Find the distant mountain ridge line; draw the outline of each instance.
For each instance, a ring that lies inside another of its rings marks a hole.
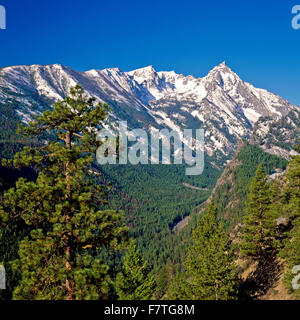
[[[158,129],[167,128],[177,131],[187,128],[193,129],[204,128],[206,133],[206,153],[211,156],[218,153],[218,157],[229,159],[235,151],[239,139],[250,139],[256,124],[256,132],[264,141],[264,136],[271,128],[264,128],[270,124],[265,120],[257,125],[261,118],[270,118],[274,121],[280,121],[283,117],[288,118],[286,125],[290,128],[283,128],[289,132],[296,128],[300,109],[279,96],[262,89],[257,88],[244,81],[223,62],[214,68],[204,78],[197,78],[178,74],[173,71],[162,71],[158,72],[151,66],[123,73],[119,68],[110,68],[101,70],[77,71],[59,64],[47,65],[11,66],[0,69],[0,102],[13,101],[17,104],[15,112],[24,123],[28,122],[37,114],[50,107],[56,102],[68,95],[70,88],[78,83],[82,85],[89,95],[94,96],[100,101],[108,103],[113,109],[109,116],[108,125],[114,128],[116,120],[128,121],[128,127],[133,128],[141,127],[149,129],[154,128]]]
[[[56,64],[48,64],[42,65],[44,64],[20,65],[16,65],[1,67],[0,70],[5,71],[12,69],[21,68],[59,68],[68,70],[79,74],[86,75],[94,74],[100,72],[100,73],[105,72],[115,72],[123,74],[126,74],[134,79],[136,82],[141,83],[141,82],[137,80],[139,74],[151,74],[155,73],[159,75],[160,78],[167,78],[169,79],[177,76],[181,78],[190,79],[197,80],[195,81],[200,81],[208,76],[212,71],[221,67],[226,67],[229,69],[225,61],[220,64],[212,69],[208,72],[207,76],[201,77],[196,77],[191,74],[186,76],[182,75],[184,74],[177,73],[173,70],[169,71],[156,71],[152,65],[145,67],[138,68],[131,71],[123,71],[117,67],[112,67],[101,69],[92,69],[85,71],[78,71],[67,66],[58,63]],[[146,80],[144,78],[142,82]],[[263,88],[259,90],[264,90]],[[275,95],[279,97],[276,93]]]

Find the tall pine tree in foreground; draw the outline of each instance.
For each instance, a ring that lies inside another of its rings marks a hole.
[[[233,249],[230,239],[224,228],[223,223],[219,223],[217,219],[217,210],[212,200],[207,208],[205,214],[199,222],[199,225],[193,233],[193,245],[189,248],[187,258],[184,264],[186,271],[185,275],[179,275],[175,278],[171,288],[170,297],[172,299],[214,300],[221,300],[236,299],[236,293],[235,287],[236,283],[236,272]]]
[[[104,202],[104,188],[99,184],[95,183],[95,172],[92,166],[97,148],[99,144],[96,140],[96,131],[106,117],[106,105],[96,104],[95,99],[86,96],[78,84],[64,100],[54,105],[53,111],[47,111],[26,127],[20,128],[24,135],[40,136],[50,133],[54,138],[39,148],[26,148],[15,156],[14,164],[17,168],[27,166],[35,168],[39,173],[36,182],[29,182],[22,178],[17,181],[16,186],[4,194],[2,205],[0,209],[0,221],[4,226],[10,224],[16,219],[21,219],[32,229],[31,234],[19,243],[19,259],[13,262],[13,268],[21,273],[21,280],[14,292],[14,299],[96,299],[107,298],[109,286],[111,282],[108,273],[108,268],[96,255],[97,250],[104,246],[117,250],[121,244],[125,230],[121,222],[122,215],[114,211],[100,209]]]
[[[244,228],[240,244],[241,253],[244,256],[250,257],[258,261],[263,261],[273,254],[277,246],[275,239],[276,225],[276,220],[274,211],[271,210],[271,190],[269,185],[267,182],[267,176],[263,169],[262,165],[259,165],[255,176],[251,184],[246,209],[246,215],[244,221]]]
[[[136,248],[135,242],[131,241],[126,255],[124,261],[122,271],[117,275],[116,284],[116,290],[120,300],[150,300],[152,297],[156,286],[155,282],[154,277],[150,275],[148,266],[139,253]]]

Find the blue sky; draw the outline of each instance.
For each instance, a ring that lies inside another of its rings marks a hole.
[[[153,64],[156,70],[173,70],[186,75],[191,74],[198,77],[205,76],[212,67],[224,61],[245,80],[256,86],[265,88],[286,98],[295,104],[300,105],[300,31],[291,28],[292,10],[293,5],[300,4],[300,0],[253,0],[249,1],[233,0],[179,0],[62,0],[0,0],[0,4],[6,6],[7,16],[7,30],[0,30],[0,66],[23,64],[44,64],[61,63],[77,70],[100,69],[111,67],[118,67],[125,71]]]

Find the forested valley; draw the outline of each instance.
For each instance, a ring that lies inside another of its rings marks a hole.
[[[1,299],[73,300],[78,299],[117,299],[126,300],[171,299],[221,300],[236,299],[300,298],[300,290],[292,286],[294,266],[300,265],[300,155],[294,156],[287,160],[265,152],[258,146],[242,140],[235,155],[223,170],[216,164],[217,159],[207,157],[203,174],[199,176],[186,176],[184,165],[113,165],[99,166],[95,161],[97,143],[94,132],[107,116],[107,107],[86,96],[78,85],[63,102],[56,103],[52,111],[46,111],[28,126],[20,124],[11,107],[1,104],[0,133],[1,144],[0,191],[0,262],[7,271],[7,290],[0,291]],[[183,228],[178,228],[178,222],[187,220]]]

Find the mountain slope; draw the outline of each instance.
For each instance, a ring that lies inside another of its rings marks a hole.
[[[225,220],[227,229],[231,229],[243,221],[243,219],[245,212],[245,205],[249,191],[251,181],[254,177],[259,164],[262,163],[267,173],[271,175],[270,178],[271,179],[281,174],[286,168],[288,161],[281,157],[267,153],[256,145],[250,144],[244,141],[239,143],[238,149],[235,155],[226,165],[222,173],[218,178],[208,200],[199,206],[194,208],[191,215],[184,217],[174,228],[174,232],[177,234],[183,230],[190,222],[193,226],[196,222],[197,216],[203,212],[209,201],[213,198],[217,207],[221,218]]]
[[[232,227],[243,221],[247,197],[250,189],[250,185],[253,178],[260,163],[262,163],[265,171],[270,175],[270,179],[280,174],[285,170],[288,163],[285,159],[265,152],[257,146],[246,143],[243,143],[231,161],[226,166],[221,176],[218,180],[211,196],[215,199],[219,211],[225,220],[228,227]]]
[[[115,126],[116,120],[127,120],[130,128],[142,127],[146,129],[155,128],[167,128],[179,131],[185,128],[196,129],[205,128],[205,146],[208,156],[216,155],[223,162],[231,158],[237,147],[237,143],[241,138],[250,139],[257,121],[263,119],[257,131],[261,135],[270,133],[270,126],[265,122],[267,118],[273,121],[281,121],[281,135],[288,135],[291,130],[295,131],[294,137],[299,135],[299,109],[280,97],[265,90],[256,88],[240,79],[226,64],[222,63],[210,71],[205,78],[197,78],[177,74],[173,71],[167,72],[158,72],[151,66],[128,72],[124,72],[117,68],[79,72],[61,65],[49,65],[15,66],[0,69],[0,102],[14,101],[18,106],[15,111],[22,121],[27,122],[36,114],[51,106],[55,102],[63,98],[76,83],[80,83],[88,93],[109,104],[113,110],[109,118],[110,125]],[[288,145],[287,154],[292,149]],[[285,124],[280,120],[285,119]],[[260,142],[265,145],[266,141]]]

